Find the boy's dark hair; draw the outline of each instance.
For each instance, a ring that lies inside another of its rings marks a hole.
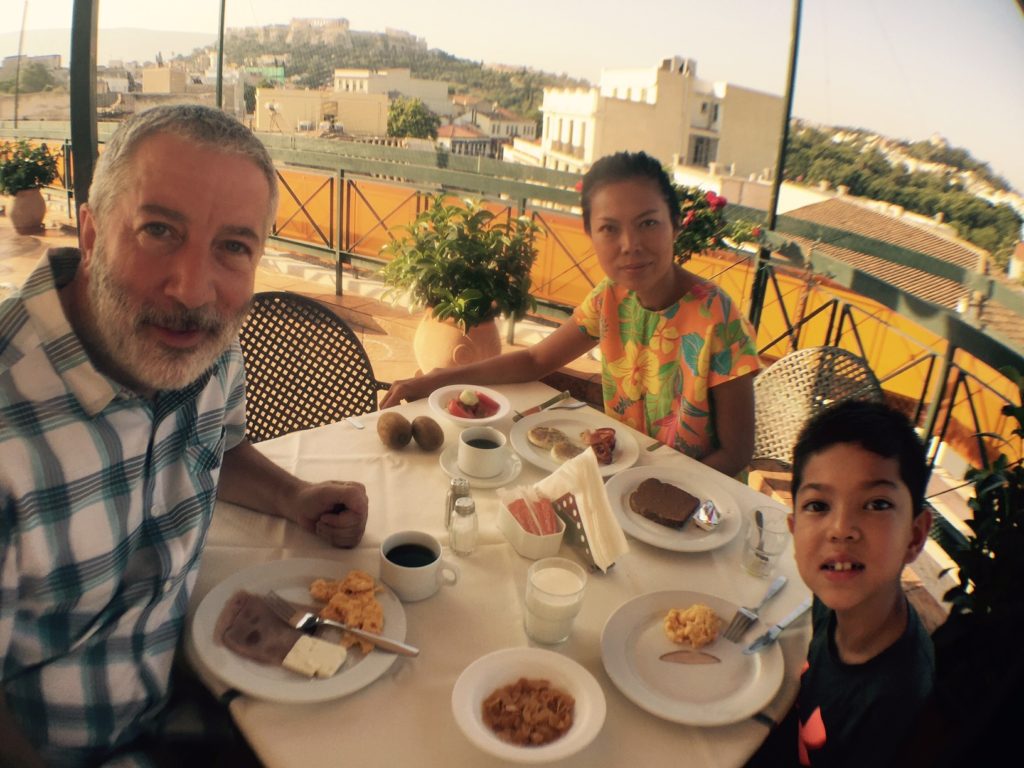
[[[833,406],[811,418],[801,431],[793,451],[792,492],[795,497],[801,485],[806,464],[811,457],[837,444],[855,444],[883,458],[897,458],[900,478],[910,491],[915,517],[923,510],[925,491],[930,471],[927,461],[925,448],[907,417],[899,411],[885,404],[860,400],[847,400]]]
[[[581,200],[584,229],[589,235],[592,196],[606,184],[638,178],[644,178],[655,182],[668,207],[673,227],[678,228],[681,223],[680,203],[674,185],[661,164],[654,158],[641,151],[639,152],[621,152],[603,157],[594,163],[582,179]]]

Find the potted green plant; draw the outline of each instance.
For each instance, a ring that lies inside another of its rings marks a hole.
[[[913,765],[995,765],[1016,743],[1021,690],[1024,686],[1024,656],[1019,651],[1024,632],[1024,471],[1021,442],[1014,447],[998,435],[985,434],[986,439],[1003,441],[1004,450],[985,468],[968,470],[966,478],[974,486],[974,498],[968,502],[974,517],[966,522],[973,535],[946,548],[958,568],[958,584],[943,596],[952,606],[947,620],[933,632],[936,663],[936,686],[917,732],[906,753]],[[1024,375],[1010,367],[1001,370],[1018,388],[1017,404],[1006,404],[1001,412],[1016,422],[1013,439],[1024,442]]]
[[[46,208],[40,188],[53,182],[58,173],[56,156],[50,153],[46,145],[33,146],[24,140],[0,143],[0,194],[14,196],[11,208],[11,219],[18,234],[36,234],[41,230]]]
[[[536,304],[531,294],[531,270],[536,257],[533,241],[537,226],[525,216],[500,220],[477,200],[448,201],[440,194],[405,230],[405,236],[384,246],[381,253],[388,261],[379,274],[389,287],[388,297],[403,296],[413,309],[428,309],[414,339],[414,350],[421,370],[458,365],[499,353],[500,340],[494,320],[501,315],[519,320]]]

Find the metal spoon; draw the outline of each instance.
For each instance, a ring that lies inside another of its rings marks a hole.
[[[758,533],[758,542],[754,553],[757,558],[767,563],[769,559],[763,552],[764,524],[764,517],[761,509],[756,509],[754,515]]]

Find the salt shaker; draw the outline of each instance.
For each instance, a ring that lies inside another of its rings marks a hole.
[[[469,555],[476,549],[478,533],[478,521],[476,513],[474,500],[468,496],[458,498],[455,502],[455,507],[450,527],[450,546],[453,552],[459,555]]]
[[[445,507],[445,527],[450,528],[455,506],[457,499],[470,496],[470,487],[468,479],[460,477],[456,477],[451,479],[449,488],[447,493]]]

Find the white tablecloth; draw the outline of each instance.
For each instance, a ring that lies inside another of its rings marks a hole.
[[[316,704],[281,704],[240,696],[231,703],[232,715],[262,761],[273,767],[340,765],[496,766],[503,764],[472,746],[458,728],[451,711],[451,692],[458,675],[474,660],[497,649],[530,645],[522,626],[523,585],[530,561],[518,556],[497,528],[498,501],[494,491],[474,489],[480,521],[480,545],[473,555],[458,558],[448,550],[442,510],[449,479],[439,466],[439,453],[425,453],[412,444],[400,451],[385,451],[376,434],[377,414],[362,417],[363,431],[345,422],[280,438],[257,445],[273,461],[307,480],[350,479],[365,483],[370,497],[370,516],[363,542],[354,550],[337,550],[282,520],[223,503],[217,505],[192,602],[193,611],[210,589],[239,569],[255,563],[294,557],[327,558],[377,574],[379,545],[386,535],[405,528],[427,531],[443,542],[446,554],[461,570],[460,581],[429,599],[404,606],[408,622],[407,640],[423,650],[417,659],[400,658],[383,677],[362,690],[338,700]],[[726,546],[708,553],[670,553],[629,537],[630,549],[607,574],[593,573],[570,640],[554,649],[580,663],[600,682],[607,700],[607,717],[601,733],[588,747],[560,764],[583,767],[628,765],[739,766],[754,752],[767,733],[767,725],[751,719],[724,727],[696,728],[667,721],[643,711],[620,693],[602,668],[599,636],[610,613],[633,597],[657,590],[681,589],[711,593],[745,606],[758,602],[768,582],[748,575],[739,564],[742,534]],[[793,701],[809,636],[806,616],[782,636],[787,671],[781,691],[764,711],[777,720]],[[653,439],[634,432],[641,447],[639,464],[687,463],[706,473],[710,481],[725,485],[746,515],[766,497],[665,447],[646,451]],[[768,624],[788,613],[808,593],[797,575],[790,545],[776,571],[790,577],[789,585],[762,613]],[[526,409],[555,393],[542,383],[501,387],[516,409]],[[186,643],[190,660],[214,692],[223,692],[224,686],[200,664]],[[546,474],[525,462],[517,483],[534,483]],[[430,411],[426,400],[400,407],[409,419]],[[459,427],[440,419],[446,432],[446,446],[455,442]],[[512,423],[510,417],[494,425],[507,433]],[[562,554],[576,556],[563,544]]]

